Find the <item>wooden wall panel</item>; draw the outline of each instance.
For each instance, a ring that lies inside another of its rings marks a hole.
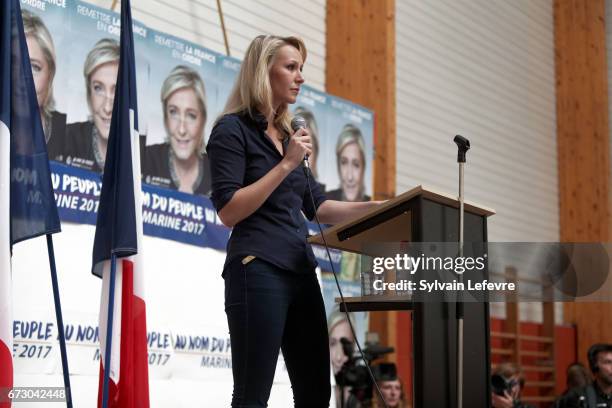
[[[386,198],[394,196],[395,190],[395,21],[395,0],[360,0],[356,1],[328,0],[327,7],[326,47],[326,91],[367,107],[375,111],[374,197],[379,198]]]
[[[375,119],[374,142],[374,199],[383,199],[395,196],[395,168],[396,164],[395,135],[395,1],[391,0],[328,0],[326,15],[326,91],[330,93],[350,100],[373,110]],[[370,320],[370,330],[379,332],[381,344],[396,346],[396,317],[394,313],[372,313]]]
[[[605,33],[605,0],[555,0],[554,4],[557,99],[557,131],[559,167],[560,239],[567,242],[605,242],[609,240],[609,149],[610,145],[607,91],[608,87]],[[584,362],[587,348],[594,342],[612,341],[612,303],[566,303],[564,309],[565,322],[577,324],[577,355]]]

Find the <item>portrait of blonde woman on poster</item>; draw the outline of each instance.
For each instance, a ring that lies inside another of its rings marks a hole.
[[[327,191],[326,194],[329,199],[354,202],[361,201],[369,201],[370,197],[365,194],[365,170],[366,166],[365,153],[365,142],[362,133],[357,127],[352,124],[346,124],[341,131],[336,144],[336,163],[340,185],[338,189]]]
[[[338,189],[327,191],[326,195],[329,199],[354,202],[370,201],[371,197],[365,194],[365,170],[366,166],[365,143],[362,133],[357,127],[349,123],[343,127],[337,140],[335,152],[336,154],[336,163],[340,185]],[[343,251],[340,266],[340,279],[355,282],[359,281],[360,271],[360,255]]]
[[[337,375],[349,358],[344,351],[342,344],[342,339],[345,339],[351,343],[355,343],[355,339],[350,328],[349,322],[345,313],[340,311],[337,306],[336,306],[328,318],[328,326],[329,340],[330,356],[334,375]],[[354,327],[354,321],[352,321],[353,325]]]
[[[163,112],[164,127],[166,131],[166,139],[165,143],[146,146],[143,163],[143,175],[146,183],[192,194],[209,195],[211,187],[210,171],[208,158],[204,151],[204,129],[207,117],[206,91],[204,83],[200,75],[191,68],[184,66],[176,66],[164,81],[161,90],[161,100]]]
[[[307,128],[309,132],[311,137],[312,149],[312,153],[308,159],[311,172],[314,179],[318,181],[320,186],[324,189],[324,185],[320,183],[318,175],[317,166],[317,162],[319,155],[320,150],[319,143],[319,131],[317,123],[314,114],[309,110],[303,107],[299,106],[294,111],[294,116],[299,116],[305,119]]]
[[[40,17],[27,10],[22,10],[22,16],[28,51],[30,59],[38,104],[47,146],[49,160],[62,160],[66,127],[66,114],[55,111],[55,102],[53,94],[53,82],[56,71],[56,56],[54,43],[49,31]]]
[[[101,173],[103,171],[111,122],[117,76],[120,51],[118,42],[113,39],[105,38],[98,41],[86,56],[83,69],[86,89],[86,97],[89,110],[89,117],[87,121],[68,124],[66,131],[66,138],[64,160],[67,164]]]
[[[349,361],[349,357],[344,349],[350,349],[354,346],[355,340],[351,330],[349,322],[345,313],[340,311],[336,305],[328,317],[328,326],[329,348],[332,372],[336,384],[339,382],[342,383],[342,367]],[[344,387],[344,398],[341,398],[341,386],[335,385],[334,394],[336,401],[336,407],[341,407],[342,401],[347,402],[350,397],[350,387]],[[354,328],[355,326],[353,316],[349,314]]]

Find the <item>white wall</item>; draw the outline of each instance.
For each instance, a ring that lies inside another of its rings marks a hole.
[[[472,146],[466,167],[466,198],[497,209],[497,213],[489,222],[489,240],[494,241],[558,241],[558,203],[552,1],[493,2],[485,0],[459,2],[438,0],[434,2],[397,1],[397,128],[398,192],[420,183],[456,194],[457,188],[456,149],[452,139],[457,132],[470,139]]]
[[[397,193],[402,192],[415,185],[422,184],[456,195],[458,188],[457,148],[451,139],[458,133],[471,140],[472,150],[468,151],[465,173],[465,198],[494,209],[498,212],[488,222],[489,241],[558,242],[559,229],[555,97],[553,6],[551,0],[532,1],[528,0],[512,1],[473,0],[458,2],[450,0],[425,1],[406,0],[396,1],[397,101]],[[523,308],[525,318],[539,319],[539,308]],[[492,305],[494,314],[502,315],[500,305]]]

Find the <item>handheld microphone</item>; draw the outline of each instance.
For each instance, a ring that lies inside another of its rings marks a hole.
[[[294,116],[291,122],[291,127],[294,132],[295,132],[302,128],[306,128],[307,127],[307,123],[305,119],[301,116]],[[305,168],[309,168],[308,154],[306,154],[303,160]]]

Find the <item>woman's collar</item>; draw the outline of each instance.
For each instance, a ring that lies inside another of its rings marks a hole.
[[[256,125],[258,129],[264,131],[266,130],[268,126],[268,122],[266,116],[258,110],[254,109],[250,115],[248,112],[245,112],[245,116],[246,116]]]

